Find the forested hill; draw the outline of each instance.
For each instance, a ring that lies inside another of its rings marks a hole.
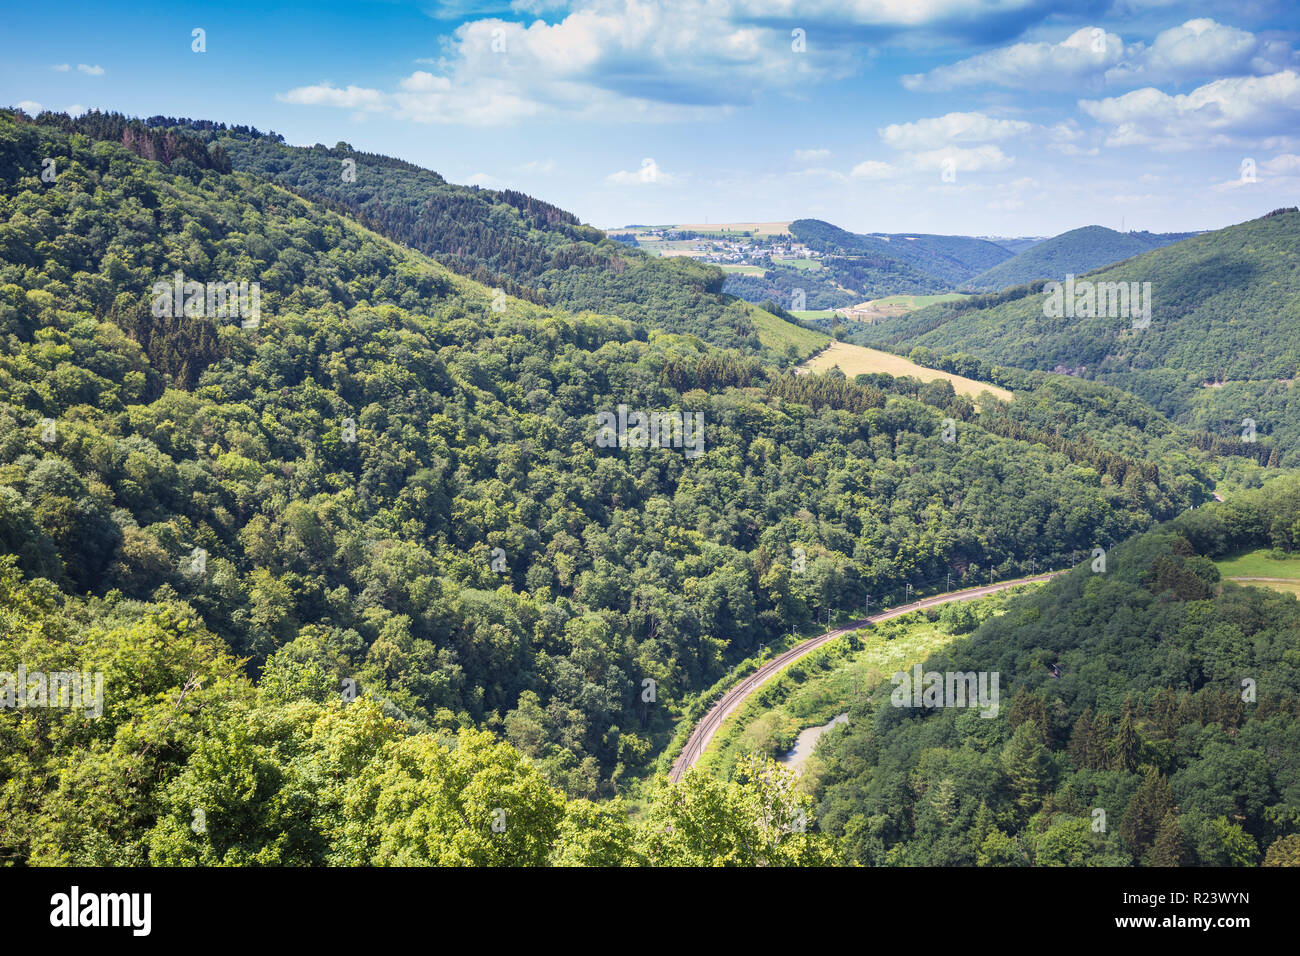
[[[46,112],[30,122],[125,145],[141,156],[172,164],[172,152],[150,143],[175,142],[207,157],[176,157],[181,169],[243,170],[286,187],[333,210],[346,214],[384,236],[427,254],[452,269],[516,297],[578,311],[588,310],[630,319],[662,331],[694,335],[711,344],[740,349],[784,362],[807,353],[808,347],[789,349],[788,322],[722,293],[722,270],[681,258],[659,259],[605,238],[598,229],[580,224],[572,214],[521,193],[452,185],[436,173],[387,156],[354,151],[346,144],[300,148],[286,145],[278,134],[202,120],[157,116],[142,121],[93,111],[76,118]]]
[[[243,659],[279,700],[322,700],[347,680],[414,729],[488,728],[534,760],[551,785],[573,796],[607,796],[653,768],[689,698],[722,679],[732,664],[807,622],[906,586],[1008,577],[1126,537],[1208,498],[1208,480],[1174,434],[1109,450],[1068,430],[1073,420],[1114,417],[1093,395],[987,419],[944,383],[782,375],[741,352],[711,349],[688,337],[650,336],[631,322],[509,299],[258,177],[186,161],[144,160],[123,145],[0,117],[0,550],[12,557],[13,641],[29,634],[95,633],[97,644],[44,648],[52,667],[129,631],[189,648]],[[677,448],[600,447],[595,414],[620,406],[703,415],[698,457]],[[155,312],[158,281],[169,287],[178,271],[186,283],[259,282],[259,320]],[[174,750],[142,757],[139,734],[118,737],[119,758],[160,787],[207,745],[188,723]],[[99,742],[77,736],[76,748],[41,751],[52,787]],[[189,665],[178,663],[152,683],[148,701],[181,695]],[[22,781],[6,780],[18,826],[41,832]],[[150,702],[119,699],[113,727],[145,719]],[[657,707],[640,697],[645,678],[658,684]],[[942,418],[956,421],[956,441],[941,441]],[[806,569],[792,570],[794,547],[806,553]],[[7,710],[5,722],[45,719]],[[0,736],[8,749],[28,731]]]
[[[1151,283],[1150,327],[1136,328],[1132,317],[1049,316],[1042,282],[952,304],[936,305],[857,331],[855,341],[906,350],[918,345],[944,352],[966,351],[992,363],[1049,370],[1059,369],[1119,386],[1189,426],[1235,440],[1241,436],[1245,419],[1254,422],[1255,441],[1275,444],[1281,464],[1300,462],[1300,393],[1291,387],[1300,363],[1300,211],[1282,209],[1250,221],[1192,237],[1086,275],[1088,282]]]
[[[973,276],[1009,258],[1012,252],[991,241],[963,236],[948,236],[919,233],[891,234],[855,234],[821,220],[801,219],[790,223],[791,234],[811,248],[829,255],[864,257],[879,263],[877,268],[886,269],[886,263],[892,263],[900,283],[928,280],[934,288],[914,289],[899,287],[897,292],[947,291],[960,285]]]
[[[995,291],[1031,282],[1037,279],[1063,280],[1067,274],[1080,275],[1163,246],[1191,237],[1197,233],[1164,233],[1136,232],[1122,233],[1105,227],[1093,225],[1073,230],[1043,241],[1020,253],[967,280],[965,287],[978,290]]]
[[[1243,548],[1300,548],[1300,481],[1292,475],[1221,504],[1206,506],[1108,552],[1103,565],[1083,563],[1070,574],[1010,603],[1006,613],[924,663],[925,672],[997,671],[1000,685],[999,718],[987,721],[973,708],[894,706],[888,684],[854,707],[847,731],[826,740],[819,812],[822,828],[843,837],[846,860],[867,865],[1204,865],[1209,866],[1294,865],[1300,852],[1300,757],[1294,745],[1300,733],[1300,605],[1292,595],[1222,582],[1212,559]]]

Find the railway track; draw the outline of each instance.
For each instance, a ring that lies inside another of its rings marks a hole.
[[[1066,572],[1056,571],[937,595],[857,620],[845,626],[799,643],[771,660],[731,688],[705,715],[696,726],[670,772],[670,779],[676,782],[700,759],[718,728],[736,710],[761,686],[789,665],[827,642],[872,622],[880,622],[912,612],[957,601],[976,599],[1023,584],[1047,581]]]

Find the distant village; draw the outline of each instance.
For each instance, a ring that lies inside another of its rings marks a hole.
[[[765,266],[773,259],[797,259],[820,260],[824,256],[788,235],[760,236],[737,233],[735,237],[702,234],[697,231],[654,228],[612,232],[611,237],[625,242],[630,240],[641,246],[652,246],[663,242],[660,254],[667,256],[688,256],[697,260],[716,264]]]

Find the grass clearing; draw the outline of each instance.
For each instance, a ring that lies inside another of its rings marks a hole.
[[[952,373],[926,368],[898,355],[847,343],[836,341],[801,366],[806,371],[826,371],[837,366],[850,379],[862,373],[886,373],[896,377],[911,376],[925,382],[941,379],[949,380],[957,394],[976,398],[985,391],[992,393],[998,399],[1009,402],[1014,398],[1009,390]]]
[[[907,295],[896,295],[884,297],[880,299],[871,300],[873,304],[903,306],[909,311],[919,309],[936,303],[962,300],[970,296],[959,293],[944,293],[942,294]]]
[[[790,345],[795,345],[799,359],[806,358],[826,346],[831,341],[831,337],[819,331],[798,326],[770,313],[751,303],[744,303],[754,324],[762,345],[782,355],[786,355]]]
[[[1289,555],[1269,549],[1258,549],[1225,558],[1215,562],[1223,578],[1234,581],[1241,585],[1265,588],[1300,596],[1300,554]]]
[[[1224,577],[1251,577],[1282,578],[1300,581],[1300,555],[1276,557],[1271,549],[1257,549],[1214,562]]]

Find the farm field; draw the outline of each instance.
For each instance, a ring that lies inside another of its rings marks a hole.
[[[864,304],[874,304],[880,306],[902,306],[908,311],[919,309],[936,303],[954,301],[968,298],[968,295],[961,293],[944,293],[940,294],[919,294],[915,295],[903,294],[884,297]]]
[[[806,371],[825,371],[837,366],[850,379],[863,373],[886,373],[896,377],[911,376],[926,382],[942,378],[951,382],[956,393],[976,398],[983,392],[989,392],[999,399],[1010,402],[1014,396],[1009,390],[962,376],[921,366],[901,356],[877,350],[836,341],[827,348],[803,364],[800,368]]]
[[[773,221],[769,222],[698,223],[682,223],[662,228],[693,231],[704,234],[724,235],[747,232],[756,237],[789,235],[790,221]]]
[[[1215,562],[1223,578],[1247,585],[1272,589],[1300,596],[1300,555],[1277,558],[1270,549],[1258,549]]]

